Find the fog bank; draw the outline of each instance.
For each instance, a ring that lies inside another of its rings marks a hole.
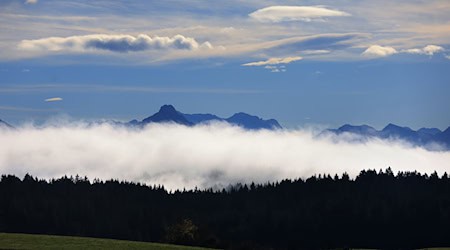
[[[363,142],[347,136],[347,138],[333,136],[318,138],[309,130],[249,131],[228,125],[218,124],[190,127],[172,124],[152,124],[141,130],[113,126],[108,124],[89,126],[85,124],[43,127],[26,126],[14,130],[8,129],[0,129],[0,174],[14,174],[20,177],[27,173],[42,178],[58,178],[64,175],[77,175],[93,178],[107,179],[111,178],[155,184],[162,184],[169,189],[220,186],[225,186],[239,182],[256,182],[260,183],[288,178],[294,179],[321,173],[340,174],[346,171],[353,177],[363,169],[377,169],[390,167],[395,171],[418,171],[424,173],[430,173],[436,170],[440,174],[450,170],[450,152],[428,151],[422,148],[413,147],[402,142],[376,139]]]

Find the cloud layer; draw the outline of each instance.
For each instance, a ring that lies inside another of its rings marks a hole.
[[[136,36],[128,35],[118,35],[95,34],[91,35],[62,37],[51,37],[34,40],[22,40],[17,47],[22,50],[33,51],[62,51],[79,52],[97,50],[105,50],[115,52],[133,52],[149,50],[165,50],[169,49],[184,50],[211,49],[212,45],[208,42],[200,44],[193,38],[187,37],[180,35],[176,35],[172,37],[151,36],[144,34],[140,34]]]
[[[336,137],[317,139],[311,132],[304,130],[248,131],[222,124],[191,127],[155,124],[141,130],[117,128],[105,124],[96,126],[78,125],[39,128],[25,127],[14,130],[0,130],[0,173],[23,176],[26,172],[41,178],[60,177],[64,175],[86,175],[90,178],[114,178],[145,182],[149,184],[160,183],[169,188],[224,186],[238,182],[260,182],[275,181],[287,178],[309,177],[314,174],[325,173],[342,173],[346,171],[353,176],[363,169],[379,169],[391,166],[394,171],[407,170],[415,170],[428,173],[437,170],[439,174],[450,169],[450,152],[432,152],[419,148],[414,148],[400,142],[375,139],[364,143],[353,143]]]
[[[242,64],[242,66],[262,66],[271,65],[288,64],[292,62],[297,61],[302,59],[302,57],[296,56],[294,57],[276,58],[270,58],[264,61],[251,62],[249,63]]]
[[[348,13],[341,11],[329,9],[323,6],[271,6],[269,7],[263,8],[249,14],[250,17],[256,20],[263,22],[271,22],[294,21],[311,21],[323,18],[324,17],[347,16],[351,16]]]

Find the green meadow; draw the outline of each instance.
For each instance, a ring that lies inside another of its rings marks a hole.
[[[136,249],[167,250],[171,249],[178,250],[206,250],[206,248],[194,247],[175,245],[155,243],[105,239],[82,237],[62,236],[44,235],[22,234],[0,233],[0,249],[110,249],[108,250],[117,249]]]

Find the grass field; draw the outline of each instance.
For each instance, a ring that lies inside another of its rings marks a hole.
[[[209,248],[194,247],[175,245],[163,244],[157,243],[139,242],[119,240],[105,239],[81,237],[44,235],[22,234],[0,233],[0,249],[109,249],[140,249],[163,250],[206,250]],[[426,248],[421,250],[450,250],[450,248]],[[351,249],[354,250],[370,250],[368,249]]]
[[[171,249],[178,250],[204,250],[207,248],[191,247],[156,243],[140,242],[117,240],[80,237],[43,235],[21,234],[0,233],[0,249],[142,249],[167,250]]]

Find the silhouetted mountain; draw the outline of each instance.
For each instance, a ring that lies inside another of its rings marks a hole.
[[[96,121],[92,121],[87,123],[88,126],[95,126],[104,125],[119,126],[125,126],[128,124],[119,121],[113,120],[98,120]]]
[[[141,121],[133,120],[127,123],[122,124],[128,126],[143,126],[149,123],[156,122],[158,123],[163,122],[172,122],[184,125],[190,126],[213,121],[223,122],[227,122],[248,129],[277,129],[282,128],[278,122],[274,119],[264,120],[256,116],[249,115],[244,113],[239,113],[235,114],[229,118],[222,118],[212,114],[185,114],[178,111],[171,105],[163,105],[158,112],[151,116]]]
[[[419,140],[419,137],[417,132],[408,127],[402,127],[389,123],[380,133],[380,137],[385,138],[398,138],[410,140],[415,141]]]
[[[435,128],[422,128],[417,131],[418,132],[422,134],[426,134],[433,135],[433,136],[443,132],[439,129]]]
[[[450,149],[450,127],[449,127],[441,133],[435,135],[436,141],[440,142],[444,144]]]
[[[158,112],[151,116],[142,120],[141,124],[145,125],[146,124],[156,122],[156,123],[167,122],[172,122],[180,124],[189,126],[193,125],[193,123],[187,120],[183,114],[179,112],[171,105],[163,105]]]
[[[240,112],[235,114],[229,118],[225,119],[229,123],[237,125],[247,129],[278,129],[282,128],[278,122],[274,119],[264,120],[256,116],[254,116],[244,113]]]
[[[440,134],[440,137],[444,139],[447,139],[448,142],[450,139],[450,127],[447,128],[447,129]]]
[[[367,125],[361,125],[357,126],[346,124],[337,129],[329,129],[330,132],[333,132],[337,134],[340,134],[345,132],[357,134],[367,136],[376,136],[378,132],[376,129]]]
[[[224,121],[224,119],[219,117],[215,115],[209,114],[183,114],[186,119],[191,122],[195,124],[206,123],[204,122],[213,121]]]
[[[11,128],[15,128],[13,126],[4,121],[0,119],[0,128],[2,127]]]
[[[444,146],[448,149],[450,149],[450,127],[443,132],[436,128],[422,128],[416,131],[408,127],[403,127],[393,124],[389,124],[384,128],[380,131],[379,131],[367,125],[355,126],[347,124],[337,129],[328,129],[320,134],[333,133],[339,135],[343,133],[350,133],[359,135],[365,137],[363,138],[376,137],[386,139],[400,139],[408,142],[418,146],[427,146],[431,144],[436,143],[440,144]]]
[[[130,121],[126,124],[134,126],[136,125],[139,125],[140,122],[138,120],[134,119]]]

